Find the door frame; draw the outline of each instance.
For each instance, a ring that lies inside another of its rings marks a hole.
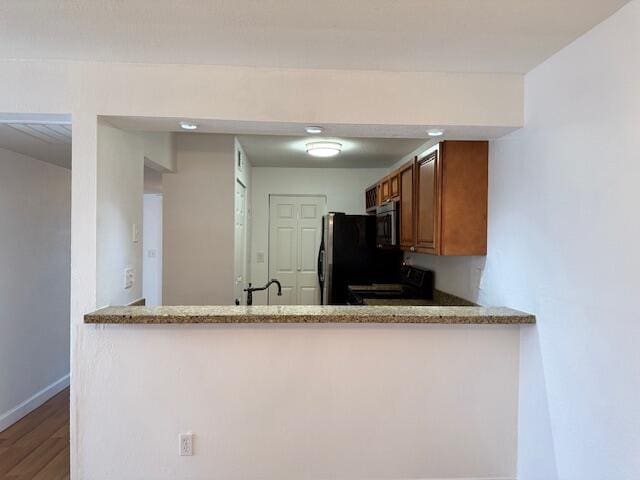
[[[236,210],[236,189],[239,185],[243,187],[245,196],[244,201],[244,206],[242,214],[244,218],[244,237],[242,247],[243,264],[242,271],[243,282],[246,284],[249,270],[248,266],[249,258],[249,247],[248,249],[249,235],[248,214],[249,208],[247,196],[249,192],[246,183],[242,181],[239,177],[236,177],[234,187],[234,278],[233,280],[234,296],[236,295],[238,271],[236,273],[235,254],[236,241],[235,234],[235,227],[236,220],[235,216]],[[244,304],[243,294],[239,295],[240,304]],[[244,288],[244,284],[241,288]]]
[[[307,193],[303,194],[295,194],[289,193],[283,194],[273,193],[269,193],[268,196],[267,240],[267,281],[270,281],[271,263],[272,262],[270,253],[271,249],[271,205],[272,197],[319,197],[324,198],[324,211],[321,213],[323,218],[328,212],[328,201],[327,194],[311,194]],[[268,289],[267,294],[267,305],[270,305],[270,297],[271,293]]]
[[[155,306],[155,302],[149,302],[149,298],[145,293],[145,264],[148,263],[148,243],[144,243],[147,236],[145,230],[147,215],[146,200],[152,198],[158,199],[159,209],[159,217],[157,245],[155,261],[156,263],[156,290],[155,295],[158,306],[163,306],[163,245],[164,233],[163,220],[164,198],[163,193],[157,193],[143,193],[143,209],[142,242],[143,256],[142,261],[143,265],[142,280],[143,296],[149,305]]]

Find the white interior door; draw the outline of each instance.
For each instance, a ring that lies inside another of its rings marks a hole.
[[[270,196],[269,256],[269,279],[276,278],[282,283],[282,296],[268,295],[268,304],[297,305],[296,290],[297,280],[296,276],[297,248],[297,208],[296,197],[280,197]]]
[[[317,273],[317,257],[320,245],[322,217],[326,208],[326,198],[321,196],[281,196],[271,195],[270,200],[269,252],[269,278],[278,279],[282,285],[282,296],[278,297],[273,290],[268,293],[269,304],[284,305],[311,305],[320,303],[320,294]]]
[[[235,217],[234,252],[235,258],[234,262],[235,282],[235,297],[241,303],[245,303],[243,292],[245,286],[247,258],[246,254],[246,187],[240,181],[236,181],[235,198]]]
[[[320,289],[318,281],[317,262],[321,239],[321,227],[326,203],[324,197],[301,197],[298,204],[298,225],[297,300],[299,305],[316,305],[320,303]]]

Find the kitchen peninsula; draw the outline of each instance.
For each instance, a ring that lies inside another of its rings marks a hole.
[[[174,306],[152,307],[108,307],[86,315],[80,334],[88,359],[77,368],[85,394],[78,420],[86,426],[81,448],[102,454],[91,456],[91,467],[97,478],[114,478],[110,459],[117,458],[119,478],[178,478],[178,468],[187,477],[191,471],[208,472],[195,478],[255,479],[260,478],[472,478],[479,471],[487,478],[509,478],[515,469],[517,440],[520,330],[533,327],[535,316],[506,308],[431,306]],[[178,457],[178,436],[186,431],[194,434],[194,457]],[[127,423],[120,422],[123,410],[129,412]]]

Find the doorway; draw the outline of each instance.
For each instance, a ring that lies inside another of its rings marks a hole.
[[[69,416],[68,389],[70,378],[71,244],[72,128],[70,115],[52,114],[2,113],[0,120],[0,478],[64,478],[69,473]]]
[[[269,292],[268,303],[272,305],[316,305],[320,303],[320,291],[317,272],[317,260],[321,239],[322,218],[326,211],[326,196],[288,195],[269,195],[269,278],[277,278],[282,283],[282,297]]]
[[[162,202],[163,198],[161,194],[153,193],[155,194],[144,194],[143,203],[143,294],[146,306],[162,306]]]

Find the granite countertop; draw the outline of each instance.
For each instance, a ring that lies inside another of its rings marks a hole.
[[[426,299],[410,299],[396,298],[398,299],[390,298],[368,298],[364,300],[364,304],[368,306],[444,306],[432,300]]]
[[[152,307],[132,306],[134,307],[108,307],[86,315],[84,319],[86,324],[226,324],[230,323],[249,324],[279,323],[283,324],[312,323],[361,323],[394,324],[408,323],[415,324],[505,324],[514,325],[535,323],[535,316],[505,307],[453,306],[252,306],[177,306]]]
[[[376,284],[358,285],[349,285],[349,290],[364,291],[371,291],[373,292],[382,290],[391,291],[402,291],[403,287],[399,284],[388,284],[374,283]]]

